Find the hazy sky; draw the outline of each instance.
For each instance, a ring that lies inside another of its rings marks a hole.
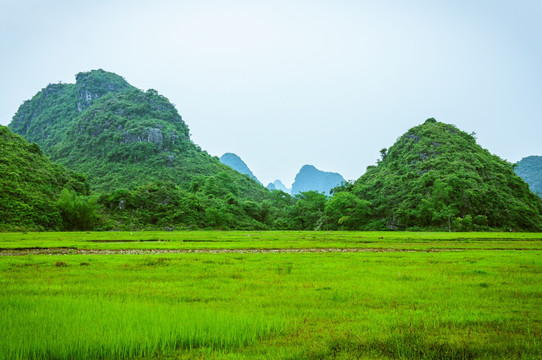
[[[265,185],[277,178],[289,185],[302,165],[311,164],[323,170],[338,172],[348,179],[357,179],[379,156],[379,150],[392,145],[405,131],[431,117],[477,134],[479,144],[513,163],[527,155],[542,155],[542,0],[404,1],[317,0],[229,1],[108,1],[0,0],[0,124],[8,124],[22,102],[30,98],[49,83],[74,82],[76,73],[100,68],[117,73],[139,89],[154,88],[174,103],[191,130],[193,141],[214,156],[230,151],[238,154]]]

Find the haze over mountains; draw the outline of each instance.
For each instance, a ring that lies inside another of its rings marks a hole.
[[[242,174],[244,174],[261,184],[261,183],[248,167],[242,159],[238,155],[231,153],[225,153],[219,158],[220,162],[228,166]]]
[[[277,179],[277,180],[268,184],[267,187],[270,190],[279,190],[284,192],[288,194],[291,194],[291,188],[287,188],[281,181]]]
[[[528,156],[519,161],[515,167],[515,171],[523,180],[529,184],[531,191],[532,191],[542,197],[542,156]]]
[[[296,176],[293,184],[292,185],[292,196],[302,192],[311,191],[317,191],[329,195],[330,190],[340,185],[340,184],[346,180],[338,173],[328,172],[322,171],[311,165],[304,165]]]
[[[315,191],[329,195],[330,190],[341,184],[345,180],[340,174],[336,173],[321,171],[311,165],[304,165],[297,174],[290,190],[278,179],[266,186],[270,190],[281,190],[291,195],[295,195],[307,191]],[[238,155],[231,153],[226,153],[220,157],[220,161],[224,164],[229,166],[235,170],[261,183]]]

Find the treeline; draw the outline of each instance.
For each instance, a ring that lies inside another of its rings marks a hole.
[[[487,215],[448,216],[450,210],[444,209],[442,214],[436,215],[441,221],[431,221],[429,225],[424,225],[424,219],[420,216],[420,222],[414,226],[401,228],[390,226],[386,219],[376,215],[377,211],[371,202],[361,199],[352,192],[353,184],[345,182],[341,187],[335,188],[331,197],[314,191],[301,193],[293,197],[281,191],[271,191],[269,197],[259,202],[240,198],[226,173],[217,176],[203,178],[193,182],[190,190],[183,190],[173,182],[161,182],[148,184],[131,190],[121,189],[99,196],[78,196],[73,192],[63,191],[57,204],[60,207],[66,230],[127,230],[131,231],[152,230],[186,230],[205,229],[238,230],[374,230],[382,231],[400,229],[410,231],[434,230],[445,231],[469,231],[522,230],[539,231],[540,227],[523,228],[506,226],[502,227],[490,226],[490,220]]]

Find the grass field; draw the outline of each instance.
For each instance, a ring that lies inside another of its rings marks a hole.
[[[0,234],[0,306],[0,359],[129,359],[234,358],[299,359],[355,358],[369,359],[540,359],[542,352],[542,234],[492,233],[401,233],[285,232],[172,232],[168,233],[76,233]],[[116,253],[95,255],[82,253],[60,255],[58,248],[71,250],[82,249],[230,249],[235,251],[220,253],[173,253],[126,255]],[[265,249],[365,249],[371,252],[319,252],[277,253]],[[41,254],[9,256],[13,249],[45,248]],[[261,249],[260,253],[244,253],[238,249]]]

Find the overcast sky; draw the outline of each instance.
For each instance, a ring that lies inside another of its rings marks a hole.
[[[401,134],[431,117],[477,134],[479,144],[513,163],[528,155],[542,155],[542,0],[484,0],[462,1],[410,0],[398,1],[327,0],[219,1],[122,1],[0,0],[0,123],[7,125],[22,102],[50,83],[75,82],[75,73],[99,68],[117,73],[139,89],[153,88],[173,102],[191,130],[193,141],[213,155],[219,156],[226,152],[237,153],[264,184],[279,178],[289,186],[302,165],[311,164],[322,170],[339,172],[347,179],[357,179],[379,156],[379,149],[391,146]]]

